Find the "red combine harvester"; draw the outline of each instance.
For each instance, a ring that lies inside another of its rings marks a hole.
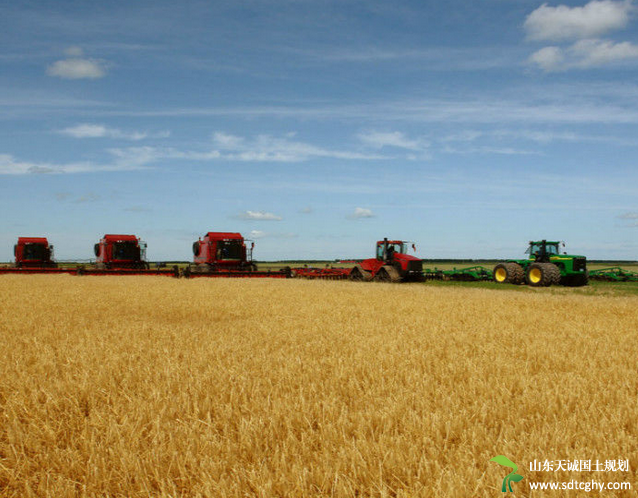
[[[258,271],[256,266],[252,259],[252,254],[254,247],[254,242],[245,240],[240,233],[222,232],[209,232],[193,244],[194,262],[182,271],[182,277],[235,277],[258,278],[262,277],[277,278],[287,278],[291,276],[290,270],[272,271]],[[246,242],[251,242],[250,249],[246,247]]]
[[[15,263],[10,267],[0,267],[0,273],[75,273],[74,269],[59,268],[53,257],[53,246],[49,244],[47,238],[41,237],[19,237],[17,242],[14,246]]]
[[[416,281],[421,282],[425,280],[422,265],[422,260],[416,257],[407,254],[409,242],[384,238],[384,241],[378,241],[376,247],[376,258],[367,259],[356,265],[350,272],[348,278],[354,281],[400,282]],[[412,243],[412,247],[416,252],[416,247]]]
[[[108,269],[148,269],[149,265],[145,262],[146,243],[142,241],[134,235],[120,235],[106,234],[98,243],[94,245],[94,253],[96,257],[96,267],[101,270]]]
[[[179,277],[179,272],[176,266],[170,269],[151,269],[146,260],[146,244],[134,235],[107,234],[93,247],[96,258],[95,268],[79,267],[76,273],[80,275],[161,275]]]
[[[47,238],[39,237],[19,237],[16,245],[14,245],[15,265],[18,268],[54,268],[58,266],[53,259],[53,246],[49,244]]]

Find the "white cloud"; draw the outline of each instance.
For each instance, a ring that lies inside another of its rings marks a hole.
[[[442,142],[472,142],[483,136],[484,136],[484,132],[475,130],[464,130],[459,132],[445,136],[439,140]]]
[[[112,149],[108,151],[114,157],[114,161],[103,164],[87,161],[61,164],[38,162],[27,162],[18,160],[9,154],[0,154],[0,175],[54,174],[67,174],[82,173],[128,171],[144,169],[148,167],[148,164],[159,157],[155,149],[147,147],[124,149]]]
[[[280,221],[283,219],[282,217],[269,212],[247,210],[241,213],[237,216],[239,219],[259,221]]]
[[[98,79],[104,77],[107,72],[105,62],[92,59],[74,58],[70,58],[57,61],[50,65],[47,69],[48,75],[65,79]]]
[[[105,138],[122,139],[134,141],[138,141],[147,138],[165,138],[170,136],[170,132],[165,131],[153,134],[148,132],[132,131],[128,132],[114,128],[110,128],[100,124],[83,123],[75,126],[59,130],[59,133],[76,138]]]
[[[212,137],[214,143],[223,148],[236,149],[243,147],[244,141],[243,137],[239,137],[222,132],[215,132]]]
[[[581,7],[571,7],[564,5],[553,7],[544,4],[532,12],[526,19],[524,25],[529,39],[538,41],[553,40],[575,40],[587,38],[595,38],[612,31],[624,28],[628,23],[633,6],[630,0],[623,1],[601,0],[594,0]]]
[[[532,87],[524,87],[528,95],[523,95],[518,91],[499,92],[497,97],[490,94],[452,98],[408,99],[388,101],[379,101],[367,104],[327,104],[321,107],[299,107],[291,106],[269,107],[188,108],[171,110],[141,111],[131,110],[107,111],[109,116],[158,117],[207,117],[216,118],[220,116],[241,117],[248,119],[258,119],[268,117],[275,119],[321,120],[334,119],[357,124],[363,122],[438,123],[553,123],[557,124],[574,123],[638,123],[638,110],[635,106],[627,107],[627,98],[633,103],[638,92],[635,85],[616,81],[605,84],[593,84],[573,81],[570,85],[554,86],[550,92]],[[371,155],[372,159],[390,159],[386,156]]]
[[[462,149],[445,145],[443,152],[451,154],[485,154],[508,155],[539,155],[539,152],[509,147],[502,147],[486,146],[463,148]]]
[[[228,160],[258,162],[298,162],[318,158],[331,158],[349,160],[385,159],[385,156],[348,151],[343,151],[323,148],[304,142],[290,140],[291,135],[281,138],[265,135],[258,135],[255,139],[251,140],[217,131],[212,137],[215,147],[219,149],[221,158]]]
[[[529,61],[547,72],[571,69],[584,69],[603,66],[633,59],[638,59],[638,46],[628,42],[615,43],[608,40],[587,39],[578,41],[566,49],[562,49],[558,47],[546,47],[532,54]]]
[[[545,71],[552,71],[558,69],[563,62],[564,58],[562,51],[559,47],[549,46],[539,50],[530,56],[529,61],[534,64],[535,64]]]
[[[354,211],[348,217],[348,218],[353,219],[361,219],[372,218],[376,216],[370,209],[366,208],[356,207]]]
[[[428,147],[429,145],[428,141],[407,138],[402,132],[387,132],[369,131],[371,132],[360,133],[357,138],[367,145],[375,148],[394,147],[416,151],[417,150],[422,150]]]
[[[249,234],[249,239],[277,238],[281,239],[285,239],[294,238],[298,236],[293,233],[280,233],[266,232],[259,230],[252,230]]]
[[[571,46],[570,51],[575,59],[574,66],[584,68],[601,66],[629,59],[634,59],[638,58],[638,46],[628,42],[615,43],[607,40],[582,40]]]

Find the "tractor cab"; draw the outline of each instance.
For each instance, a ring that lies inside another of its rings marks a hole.
[[[538,262],[549,262],[551,257],[560,255],[560,245],[565,245],[564,242],[541,240],[543,241],[530,241],[525,254],[529,254],[529,259]]]
[[[377,260],[384,261],[392,261],[395,254],[408,254],[407,244],[409,243],[402,241],[393,241],[385,240],[383,241],[378,241],[376,249],[376,256]]]

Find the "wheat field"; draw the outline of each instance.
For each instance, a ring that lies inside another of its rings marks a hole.
[[[495,290],[422,284],[390,285],[342,282],[254,279],[210,279],[178,280],[162,277],[5,276],[0,277],[0,497],[141,496],[274,497],[349,496],[500,497],[504,468],[488,460],[502,453],[518,464],[524,480],[516,484],[514,496],[583,496],[575,492],[533,492],[526,487],[529,480],[576,480],[631,481],[632,492],[602,492],[597,496],[634,496],[638,464],[637,421],[638,296],[582,296],[572,289]],[[529,472],[531,459],[613,459],[629,459],[629,473]]]

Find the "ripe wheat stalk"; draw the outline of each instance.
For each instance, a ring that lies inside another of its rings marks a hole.
[[[636,375],[638,298],[575,295],[571,290],[519,292],[423,285],[391,285],[339,282],[202,279],[188,281],[157,277],[76,277],[62,276],[2,276],[0,286],[0,496],[190,496],[239,497],[358,496],[491,497],[501,494],[502,471],[490,458],[503,453],[519,464],[526,480],[536,480],[526,469],[528,459],[554,459],[629,458],[631,474],[606,477],[634,481],[638,460],[636,437],[638,379]],[[556,473],[554,480],[592,479],[589,473]],[[526,496],[525,480],[515,484],[519,496]]]

